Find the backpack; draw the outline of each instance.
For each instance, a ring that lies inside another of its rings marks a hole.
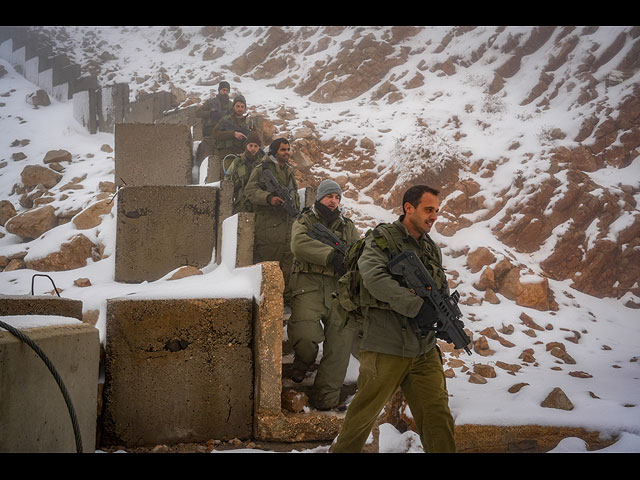
[[[390,234],[384,224],[380,224],[373,229],[368,230],[363,238],[360,239],[351,245],[345,256],[344,264],[346,272],[338,281],[338,286],[335,294],[342,308],[346,311],[348,316],[352,317],[360,324],[363,319],[361,296],[361,288],[362,284],[361,275],[358,266],[358,261],[363,251],[366,239],[371,235],[374,235],[374,240],[383,251],[389,251],[389,244],[394,242]]]

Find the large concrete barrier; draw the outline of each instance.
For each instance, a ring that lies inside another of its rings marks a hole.
[[[158,185],[192,185],[192,139],[189,126],[180,124],[157,124],[124,123],[115,125],[115,182],[117,186]]]
[[[122,187],[118,192],[115,265],[115,280],[119,282],[135,283],[157,280],[176,268],[187,265],[199,268],[210,264],[216,247],[218,188],[211,186],[149,186]]]
[[[122,298],[108,300],[103,425],[103,444],[108,445],[138,446],[187,442],[201,442],[213,439],[251,438],[253,420],[252,299],[217,299],[213,298],[152,300]]]
[[[43,361],[32,348],[6,330],[0,328],[0,452],[41,453],[75,453],[77,449],[72,419],[62,393],[52,374]],[[45,353],[68,391],[76,416],[83,452],[94,453],[96,448],[96,430],[99,365],[99,331],[94,327],[71,318],[68,324],[19,329]],[[0,320],[13,325],[10,316],[0,316]]]

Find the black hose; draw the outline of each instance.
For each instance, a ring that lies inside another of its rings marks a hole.
[[[53,285],[55,291],[58,297],[60,297],[60,295],[55,284],[50,276],[45,274],[35,274],[32,276],[31,287],[31,295],[35,294],[34,293],[34,283],[35,277],[40,276],[44,276],[42,277],[50,278],[49,279]]]
[[[41,358],[52,374],[56,381],[64,398],[70,415],[74,433],[77,453],[83,453],[81,436],[75,411],[69,394],[61,378],[52,363],[43,351],[27,336],[23,332],[4,322],[0,321],[0,327],[5,329],[21,340],[33,349],[37,355]]]

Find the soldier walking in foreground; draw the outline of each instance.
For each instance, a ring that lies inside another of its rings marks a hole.
[[[358,263],[362,283],[361,300],[364,316],[364,323],[359,355],[360,365],[357,392],[349,406],[341,431],[329,451],[337,453],[361,452],[380,412],[398,388],[402,389],[416,423],[423,447],[426,452],[455,452],[454,422],[450,412],[440,350],[436,345],[436,331],[424,332],[417,328],[417,321],[433,324],[437,315],[430,302],[421,298],[388,271],[387,266],[392,257],[406,250],[413,250],[431,274],[439,291],[445,295],[449,292],[440,249],[428,235],[439,210],[438,191],[426,186],[413,186],[403,196],[403,215],[393,223],[379,225],[367,238]]]
[[[359,239],[359,234],[352,221],[344,216],[339,206],[342,195],[341,187],[334,181],[326,179],[319,184],[315,204],[305,209],[292,226],[291,249],[294,256],[293,270],[291,278],[291,302],[292,314],[287,326],[288,337],[295,353],[291,378],[296,382],[301,382],[309,368],[315,363],[319,350],[319,345],[323,343],[323,355],[316,376],[312,393],[312,402],[317,409],[326,410],[340,407],[340,395],[348,364],[355,331],[353,326],[344,324],[332,309],[332,294],[337,288],[337,281],[344,272],[345,249]],[[329,230],[324,236],[315,233],[318,225]],[[341,242],[344,248],[340,249],[335,245]],[[331,239],[332,234],[337,240]]]

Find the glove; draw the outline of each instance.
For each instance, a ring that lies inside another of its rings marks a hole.
[[[436,312],[433,306],[429,300],[425,299],[418,313],[414,318],[416,321],[418,327],[422,330],[433,329],[433,326],[436,321],[437,317]]]
[[[341,276],[346,273],[346,269],[344,263],[345,258],[343,254],[335,250],[330,262],[334,269],[337,274]]]

